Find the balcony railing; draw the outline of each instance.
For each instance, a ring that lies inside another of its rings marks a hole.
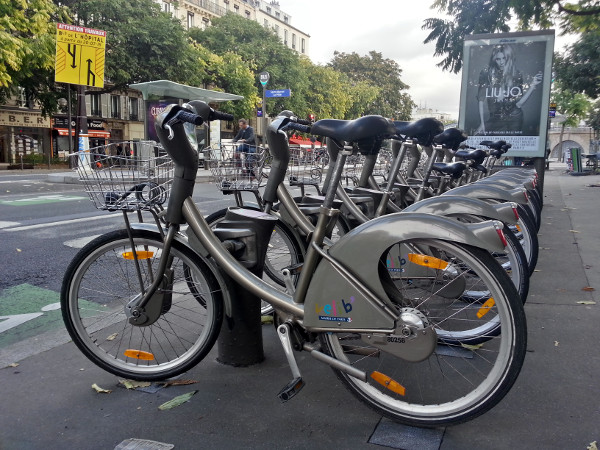
[[[185,0],[189,3],[193,4],[206,10],[218,16],[224,16],[226,13],[226,9],[213,2],[206,0]]]
[[[133,121],[137,121],[139,120],[138,115],[139,114],[129,114],[129,120]]]

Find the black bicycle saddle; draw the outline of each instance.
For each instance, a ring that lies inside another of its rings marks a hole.
[[[449,128],[441,133],[434,137],[433,142],[437,144],[442,145],[453,150],[457,150],[460,144],[468,138],[467,134],[463,131],[457,128]]]
[[[427,146],[431,145],[434,137],[442,132],[444,128],[442,122],[434,118],[425,118],[412,122],[405,122],[395,121],[394,126],[398,135],[404,136],[407,138],[416,139],[420,145]]]

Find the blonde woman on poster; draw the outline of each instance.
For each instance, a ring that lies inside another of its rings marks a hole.
[[[488,66],[481,71],[479,77],[478,100],[480,124],[474,134],[481,135],[519,135],[523,133],[523,114],[522,107],[542,81],[542,72],[537,72],[528,87],[524,86],[523,75],[515,66],[515,57],[513,49],[510,45],[498,45],[493,48]],[[486,119],[485,109],[486,103],[489,115]]]

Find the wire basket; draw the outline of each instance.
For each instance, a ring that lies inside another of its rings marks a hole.
[[[375,177],[381,177],[385,180],[387,180],[388,174],[390,170],[392,161],[392,156],[391,151],[387,150],[381,150],[377,156],[377,160],[374,167],[372,175]]]
[[[74,159],[73,164],[81,182],[95,207],[101,210],[115,211],[120,210],[132,211],[141,210],[149,210],[164,204],[168,198],[170,193],[174,172],[173,162],[163,149],[152,141],[114,143],[93,148],[88,151],[81,151],[69,155]]]
[[[358,185],[362,170],[364,165],[365,157],[360,154],[355,154],[347,157],[342,173],[342,179],[345,180],[346,185],[348,185],[350,181],[355,185]]]
[[[324,167],[322,162],[322,158],[319,158],[320,153],[315,149],[310,149],[290,146],[290,158],[287,173],[290,186],[307,186],[305,185],[319,186],[322,180]]]
[[[218,189],[224,191],[231,190],[250,191],[257,190],[260,186],[264,173],[263,169],[265,164],[265,151],[263,147],[228,145],[223,145],[216,149],[205,149],[205,164],[211,171],[212,178]],[[240,151],[244,148],[250,149],[252,151]]]

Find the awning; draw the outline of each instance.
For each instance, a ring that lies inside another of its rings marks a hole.
[[[313,142],[309,139],[296,136],[293,136],[289,138],[289,143],[291,144],[303,146],[309,146],[309,147],[313,145]],[[314,145],[318,147],[320,147],[322,142],[316,141],[315,140]]]
[[[93,130],[88,130],[88,134],[87,132],[88,137],[95,138],[103,138],[107,139],[111,137],[111,133],[107,131]],[[58,132],[59,136],[68,136],[68,129],[58,128],[54,128]],[[71,135],[75,137],[75,131],[73,128],[71,131]]]
[[[207,102],[220,102],[236,100],[240,100],[245,97],[242,96],[184,85],[166,80],[159,80],[148,82],[138,83],[129,85],[130,88],[141,91],[143,95],[143,100],[148,100],[150,96],[168,97],[191,100],[201,100]]]

